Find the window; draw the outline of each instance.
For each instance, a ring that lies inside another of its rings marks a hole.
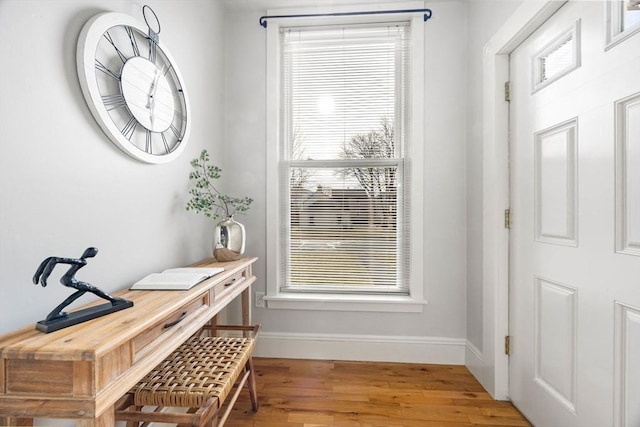
[[[422,295],[421,244],[422,199],[419,189],[422,177],[422,125],[414,126],[412,117],[422,118],[422,96],[412,97],[412,93],[422,94],[423,83],[415,69],[422,69],[421,43],[413,43],[412,37],[422,37],[423,20],[410,18],[405,21],[344,23],[321,25],[268,27],[268,78],[276,87],[268,88],[268,152],[273,161],[268,160],[268,218],[270,225],[267,297],[268,308],[300,308],[299,302],[317,303],[312,308],[327,308],[327,302],[349,302],[345,309],[355,309],[353,302],[366,302],[367,309],[391,311],[386,302],[402,302],[406,306],[401,311],[422,311]],[[297,301],[293,306],[284,306],[283,301]]]
[[[533,57],[533,93],[566,75],[580,66],[580,21],[578,20],[573,26],[548,44]]]
[[[636,0],[610,0],[605,3],[606,30],[607,43],[606,48],[607,50],[640,31],[640,1]]]
[[[283,29],[281,35],[283,92],[281,102],[283,112],[281,193],[285,202],[282,215],[286,222],[280,248],[282,255],[281,289],[300,291],[363,292],[407,292],[407,244],[404,208],[403,137],[405,104],[409,91],[407,79],[409,58],[406,26],[402,24],[325,28]]]

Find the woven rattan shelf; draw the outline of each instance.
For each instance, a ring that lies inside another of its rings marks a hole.
[[[258,410],[252,361],[251,359],[259,326],[251,327],[233,327],[217,326],[215,330],[226,329],[249,331],[253,332],[253,337],[218,337],[198,336],[190,338],[150,372],[118,403],[116,410],[116,420],[133,422],[148,421],[208,426],[219,426],[223,425],[243,385],[249,380],[249,389],[254,410]],[[237,382],[236,390],[223,415],[219,417],[219,412]],[[167,408],[191,408],[192,413],[172,412]],[[143,407],[158,407],[154,412],[142,411]]]

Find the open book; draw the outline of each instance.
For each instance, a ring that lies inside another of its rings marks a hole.
[[[165,270],[160,273],[153,273],[146,276],[132,285],[130,289],[135,290],[187,290],[201,282],[223,271],[225,268],[217,267],[186,267],[182,268],[173,268]]]

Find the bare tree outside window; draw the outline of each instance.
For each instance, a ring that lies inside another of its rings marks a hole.
[[[297,227],[300,223],[300,213],[303,208],[303,205],[308,196],[308,190],[306,189],[311,173],[307,168],[290,168],[290,189],[291,211],[291,224]],[[304,139],[299,129],[295,129],[293,133],[290,148],[291,152],[290,157],[294,160],[305,160]]]
[[[345,169],[345,174],[356,178],[362,188],[366,192],[371,204],[370,212],[383,211],[383,218],[373,218],[371,223],[385,226],[393,226],[395,222],[395,203],[397,191],[396,168],[382,167],[353,167]],[[393,123],[388,118],[383,118],[379,128],[368,133],[355,135],[348,141],[341,154],[341,159],[387,159],[396,157]],[[378,209],[373,208],[375,204],[379,204]],[[381,211],[380,207],[385,207]]]
[[[290,145],[291,153],[290,158],[293,160],[305,160],[304,138],[299,130],[295,128]],[[309,171],[303,168],[298,168],[293,170],[292,169],[290,180],[290,187],[292,191],[297,190],[302,190],[307,183],[311,174]]]

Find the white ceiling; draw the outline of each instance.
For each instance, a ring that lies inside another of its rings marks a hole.
[[[377,4],[389,4],[405,2],[407,0],[221,0],[227,8],[237,10],[261,10],[283,8],[303,7],[326,6],[364,5]]]

